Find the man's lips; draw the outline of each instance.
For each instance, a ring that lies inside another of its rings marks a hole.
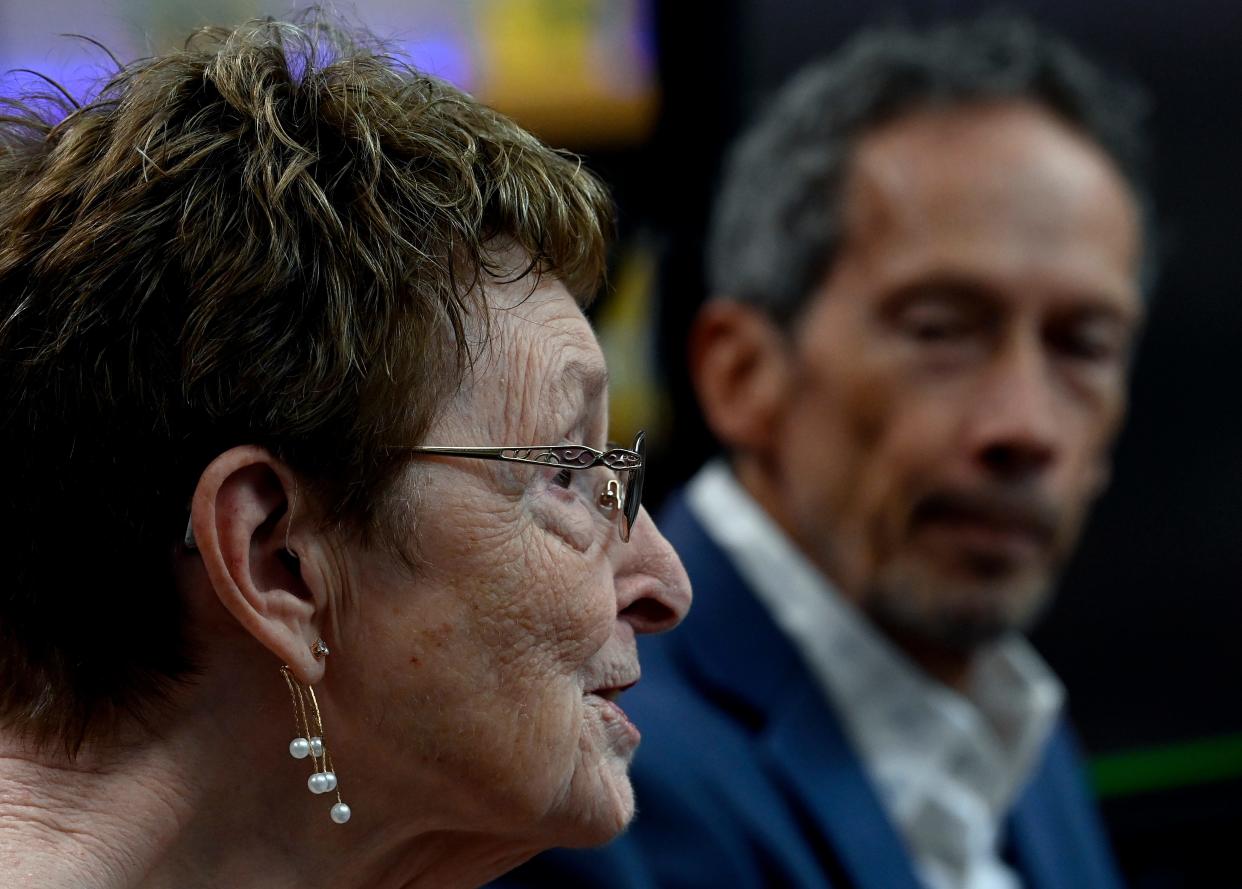
[[[920,502],[911,518],[914,529],[948,533],[961,543],[972,548],[1007,551],[1017,555],[1019,551],[1046,550],[1055,540],[1059,524],[1059,511],[1041,498],[1025,495],[1016,496],[1007,494],[952,492],[931,495]]]

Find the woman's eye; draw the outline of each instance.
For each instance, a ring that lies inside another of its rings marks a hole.
[[[567,469],[562,469],[555,474],[552,480],[555,485],[567,489],[571,487],[573,482],[573,474],[571,470]]]

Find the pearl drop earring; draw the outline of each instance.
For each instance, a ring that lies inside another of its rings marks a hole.
[[[311,758],[314,770],[307,780],[307,787],[316,795],[337,791],[338,781],[323,734],[322,720],[316,697],[312,688],[303,685],[294,678],[288,666],[282,666],[280,670],[290,691],[295,713],[297,735],[288,746],[289,754],[295,759]],[[330,816],[334,823],[343,824],[349,820],[352,813],[350,808],[336,792],[337,803],[331,807]],[[311,649],[317,659],[326,656],[329,650],[320,638]]]

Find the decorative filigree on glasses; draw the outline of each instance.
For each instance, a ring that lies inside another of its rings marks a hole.
[[[641,505],[641,495],[645,470],[645,432],[639,431],[632,449],[616,448],[601,451],[582,445],[549,445],[493,447],[408,446],[399,450],[414,453],[513,462],[572,470],[585,470],[601,465],[617,473],[628,472],[624,489],[618,479],[609,479],[598,499],[598,505],[607,513],[619,516],[618,530],[622,541],[628,542]]]

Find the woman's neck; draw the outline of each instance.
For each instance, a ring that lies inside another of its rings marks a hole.
[[[349,825],[333,824],[324,798],[312,798],[305,784],[306,772],[281,752],[289,743],[280,688],[274,675],[271,694],[246,702],[247,713],[262,714],[262,720],[237,714],[237,689],[262,687],[233,678],[214,694],[208,672],[187,694],[176,725],[135,743],[88,747],[72,762],[0,733],[0,866],[7,887],[49,889],[89,886],[100,889],[188,889],[228,886],[238,889],[307,889],[311,887],[401,889],[478,886],[533,853],[465,831],[446,830],[421,801],[422,816],[415,821],[408,812],[385,818],[359,804]]]
[[[0,738],[0,871],[17,877],[17,885],[30,887],[113,886],[140,886],[148,873],[190,821],[195,788],[183,782],[154,749],[126,753],[123,748],[86,752],[72,762],[10,737]]]

